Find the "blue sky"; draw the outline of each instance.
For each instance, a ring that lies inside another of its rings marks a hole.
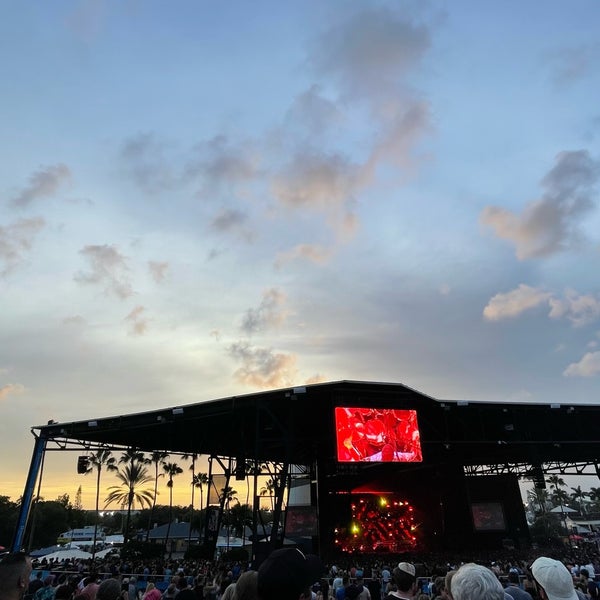
[[[576,403],[596,403],[600,385],[599,182],[600,178],[599,11],[596,1],[538,2],[248,2],[59,1],[5,4],[1,27],[0,104],[2,111],[0,202],[0,433],[4,441],[0,483],[14,497],[21,491],[32,445],[28,427],[51,419],[66,421],[199,401],[275,387],[342,379],[401,382],[437,398]],[[55,458],[56,488],[60,490],[60,460]]]

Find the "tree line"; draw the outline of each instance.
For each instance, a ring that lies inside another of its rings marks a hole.
[[[145,542],[154,524],[167,524],[165,544],[169,539],[171,523],[176,520],[190,522],[188,545],[191,541],[192,530],[201,531],[204,521],[204,493],[209,483],[208,474],[196,471],[199,454],[185,454],[180,457],[185,463],[189,461],[191,496],[189,507],[173,506],[173,490],[176,478],[185,472],[180,463],[171,459],[170,453],[158,451],[147,454],[134,450],[126,450],[117,458],[108,449],[100,449],[87,455],[86,475],[95,475],[95,511],[84,510],[81,505],[81,485],[77,492],[73,503],[67,493],[54,500],[48,501],[35,497],[25,537],[29,548],[33,549],[55,544],[59,534],[70,529],[82,527],[94,523],[93,545],[96,545],[100,525],[109,533],[123,533],[125,544],[134,532],[145,531]],[[246,477],[247,489],[246,503],[242,504],[237,497],[238,492],[229,486],[217,491],[219,498],[224,503],[223,525],[242,536],[246,526],[252,524],[252,508],[249,504],[250,482]],[[0,496],[0,545],[8,546],[12,537],[20,508],[20,499],[13,503],[8,496]],[[121,513],[101,513],[100,503],[102,474],[113,471],[118,483],[107,488],[102,509],[117,507]],[[158,484],[161,478],[166,479],[166,486],[169,492],[169,502],[166,506],[157,504]],[[260,495],[272,498],[275,488],[275,477],[270,477],[260,491]],[[247,461],[245,466],[247,475],[253,475],[255,467],[253,461]],[[265,523],[269,520],[269,511],[261,511],[260,519]],[[199,507],[195,507],[197,491],[200,496]],[[260,465],[257,474],[261,473],[265,465]]]

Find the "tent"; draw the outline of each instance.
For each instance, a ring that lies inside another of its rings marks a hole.
[[[548,512],[561,514],[562,513],[576,513],[577,511],[567,506],[556,506]]]
[[[87,559],[92,557],[92,554],[76,548],[70,548],[72,549],[59,550],[50,554],[44,556],[43,558],[49,561],[53,560],[58,561],[82,559]]]

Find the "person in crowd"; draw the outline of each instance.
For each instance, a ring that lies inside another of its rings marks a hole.
[[[258,600],[257,587],[257,579],[258,573],[255,571],[246,571],[241,574],[237,580],[234,592],[233,600]]]
[[[144,593],[141,600],[161,600],[162,593],[156,588],[154,583],[148,582]]]
[[[484,566],[473,563],[467,563],[459,568],[451,581],[451,593],[454,600],[504,600],[505,594],[503,587],[493,571]]]
[[[306,556],[299,550],[295,548],[283,548],[274,551],[263,561],[258,570],[257,577],[257,592],[260,600],[312,600],[311,586],[322,576],[323,566],[317,556],[311,555]]]
[[[122,596],[121,585],[117,579],[113,578],[108,578],[100,583],[96,592],[96,600],[121,600]]]
[[[24,553],[19,552],[6,554],[0,558],[0,597],[3,600],[21,600],[27,591],[32,570],[32,564],[31,559]]]
[[[355,583],[358,588],[362,588],[358,596],[357,600],[371,600],[371,594],[369,588],[365,584],[364,580],[362,576],[357,576]]]
[[[416,569],[413,564],[406,562],[401,562],[393,570],[391,576],[391,581],[397,589],[391,591],[385,596],[384,600],[412,600],[417,593],[418,589],[416,575]]]
[[[27,594],[31,596],[35,595],[36,592],[44,586],[42,579],[43,575],[43,571],[37,571],[36,577],[32,580],[30,582],[27,590]]]
[[[335,600],[344,600],[346,596],[346,589],[350,584],[350,578],[348,574],[344,573],[342,576],[342,585],[335,588],[335,597],[334,595]]]
[[[587,567],[581,567],[580,570],[580,580],[582,584],[582,588],[585,594],[592,600],[598,600],[600,594],[597,585],[591,576]]]
[[[38,590],[33,597],[36,600],[54,600],[55,590],[53,586],[54,580],[54,575],[49,574],[45,577],[43,581],[43,587]]]
[[[576,593],[572,575],[564,564],[557,560],[543,556],[536,559],[531,566],[531,572],[536,583],[541,600],[579,600],[577,593]]]
[[[520,580],[518,572],[514,570],[509,570],[508,577],[508,585],[505,589],[505,592],[511,596],[515,600],[533,600],[531,594],[524,590],[520,586]]]

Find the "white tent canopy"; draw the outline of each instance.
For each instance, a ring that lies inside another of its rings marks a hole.
[[[551,513],[573,513],[577,512],[577,511],[567,506],[557,506],[550,510]]]
[[[49,561],[54,560],[62,561],[67,559],[71,560],[76,559],[87,559],[92,557],[92,554],[84,551],[77,548],[72,548],[70,549],[60,550],[47,555],[43,556],[43,558]]]

